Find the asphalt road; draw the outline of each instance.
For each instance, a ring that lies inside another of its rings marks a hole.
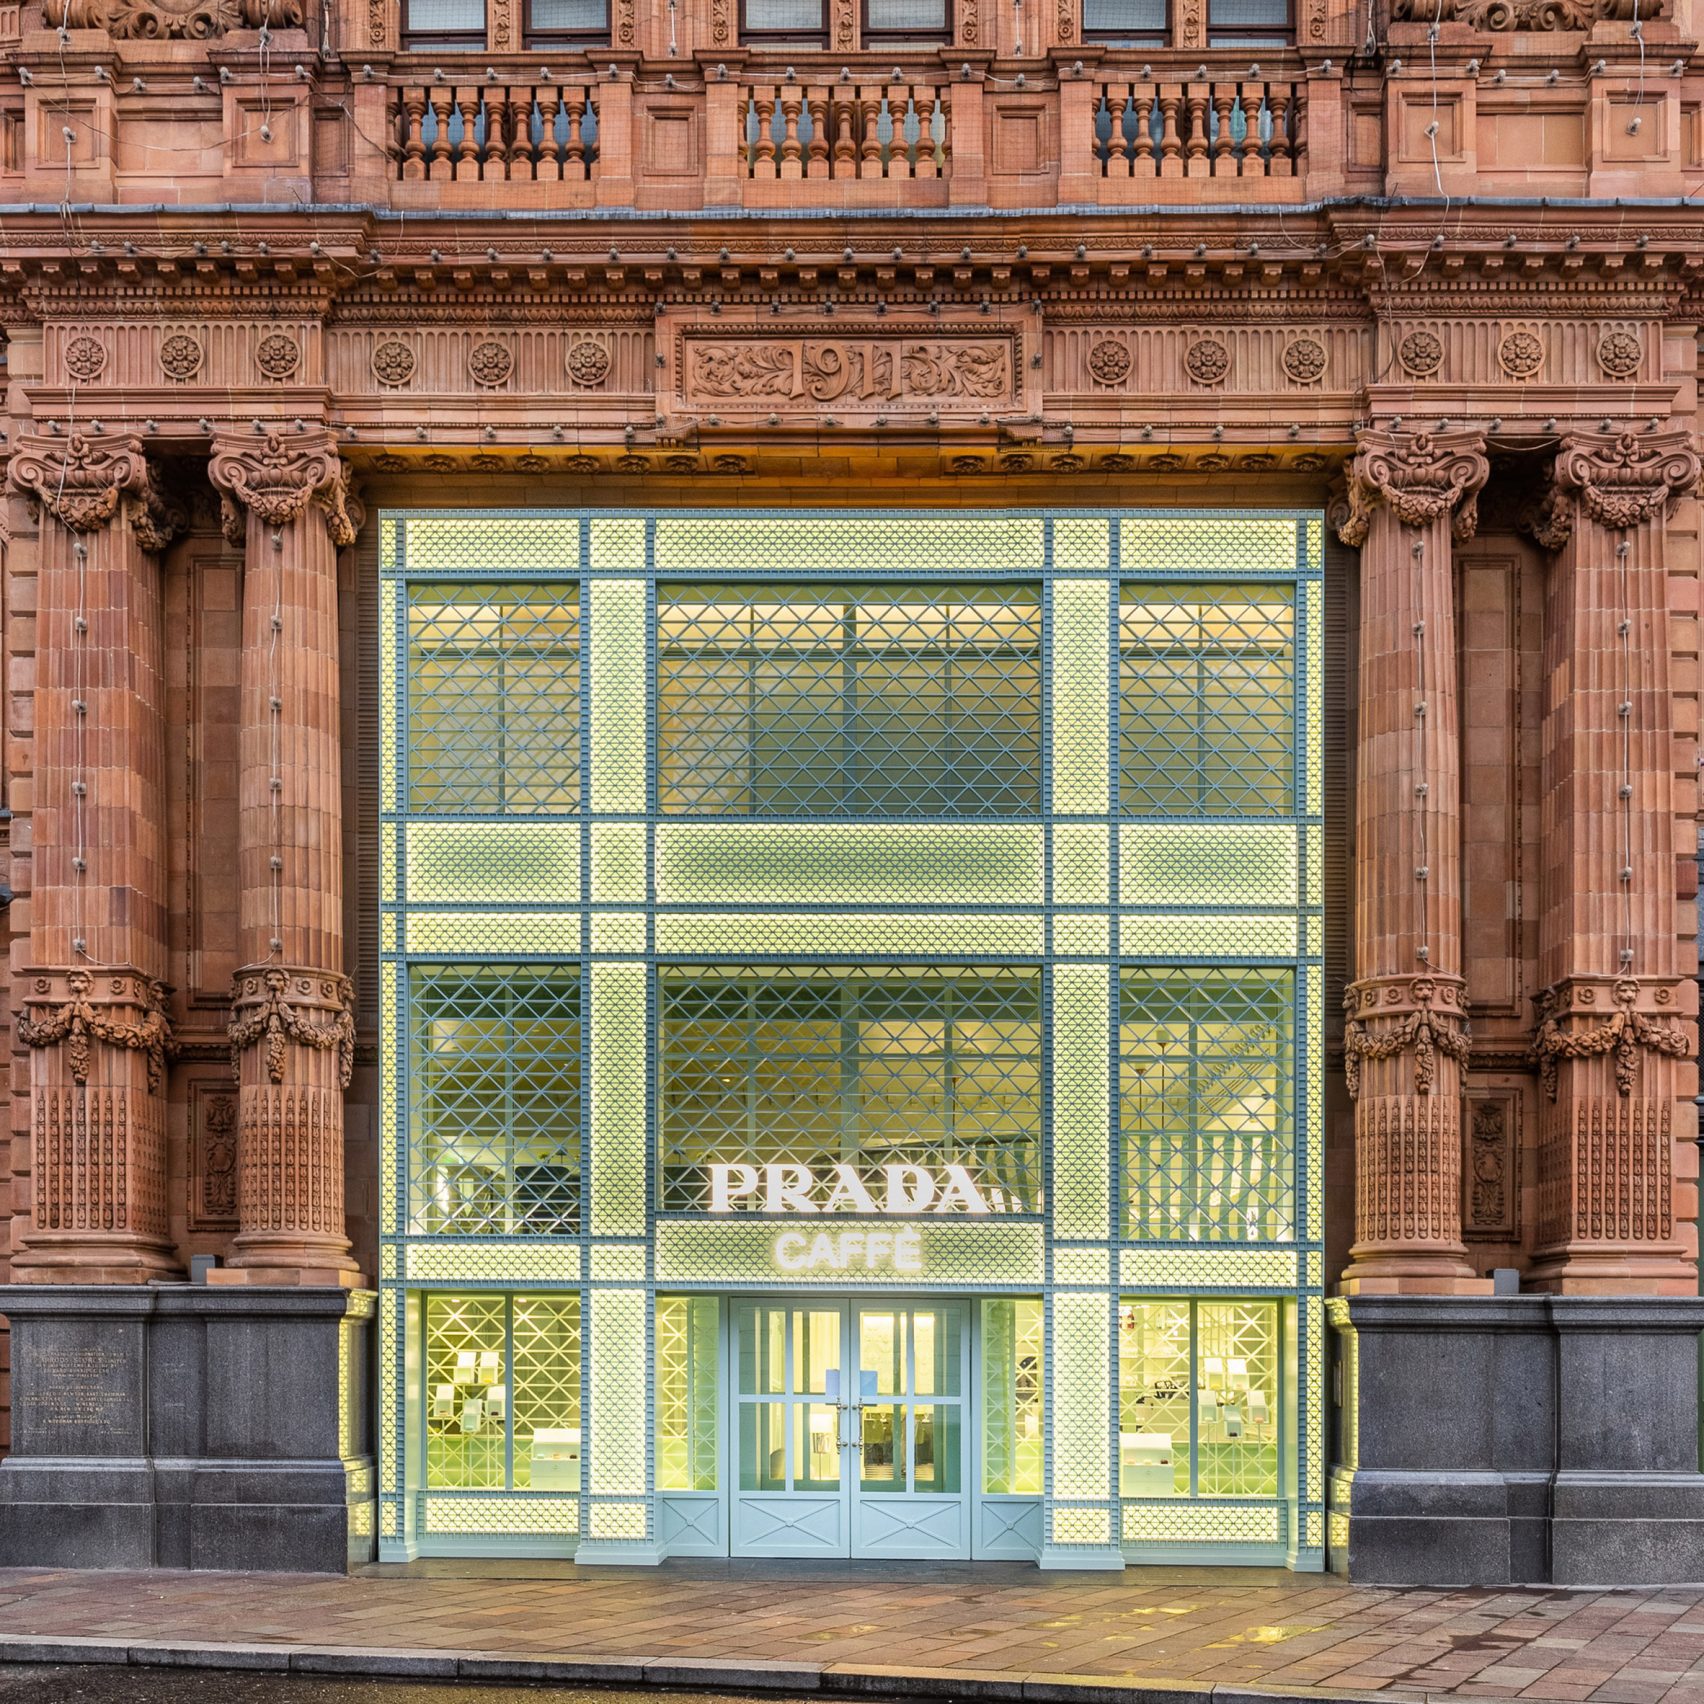
[[[615,1690],[567,1686],[478,1685],[468,1683],[365,1679],[115,1665],[63,1666],[0,1663],[0,1704],[663,1704],[793,1704],[786,1700]]]

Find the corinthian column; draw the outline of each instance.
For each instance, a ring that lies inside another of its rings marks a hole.
[[[10,483],[35,503],[40,519],[29,951],[18,1031],[31,1053],[32,1214],[12,1275],[23,1282],[134,1283],[181,1275],[167,1232],[164,1076],[171,1040],[163,1008],[166,949],[165,749],[161,699],[163,632],[159,553],[183,523],[183,513],[157,487],[138,438],[93,433],[24,439],[10,462]]]
[[[1349,471],[1349,513],[1340,536],[1361,549],[1354,980],[1346,995],[1346,1072],[1355,1107],[1356,1239],[1343,1283],[1350,1293],[1451,1293],[1483,1288],[1467,1264],[1460,1223],[1462,1083],[1468,1050],[1465,988],[1461,968],[1460,795],[1452,540],[1472,537],[1488,466],[1476,433],[1364,432]]]
[[[1541,1076],[1539,1222],[1531,1286],[1561,1293],[1696,1291],[1695,1250],[1678,1221],[1696,1218],[1694,980],[1677,946],[1676,854],[1695,855],[1691,803],[1677,831],[1664,522],[1674,497],[1697,482],[1700,464],[1685,432],[1565,439],[1528,529],[1555,554],[1546,588],[1541,768],[1543,864],[1535,1057]]]
[[[239,1090],[239,1227],[225,1281],[343,1285],[359,1281],[344,1231],[343,1100],[353,1062],[352,994],[343,970],[341,792],[336,550],[353,542],[346,480],[330,433],[316,431],[216,439],[209,473],[223,498],[226,535],[245,546],[239,788],[239,928],[243,965],[236,977],[230,1035]]]

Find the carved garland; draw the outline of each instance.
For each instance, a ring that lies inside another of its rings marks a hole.
[[[256,1004],[237,1011],[227,1029],[233,1077],[240,1079],[242,1053],[257,1042],[264,1042],[267,1077],[274,1085],[284,1081],[287,1040],[320,1052],[337,1049],[340,1085],[346,1089],[351,1082],[354,1063],[355,1033],[352,989],[346,978],[336,978],[341,1007],[328,1021],[310,1018],[291,1001],[288,992],[290,977],[282,969],[270,968],[264,974],[265,996]]]
[[[87,971],[73,970],[66,977],[69,999],[37,1016],[26,1007],[19,1019],[19,1037],[30,1047],[45,1048],[63,1043],[74,1082],[86,1087],[92,1062],[92,1044],[97,1041],[123,1050],[143,1052],[146,1056],[148,1089],[156,1093],[163,1083],[166,1065],[177,1051],[163,1007],[164,989],[158,982],[148,982],[147,1004],[142,1019],[134,1021],[117,1020],[90,999],[94,980]]]
[[[1345,1027],[1345,1076],[1350,1099],[1359,1099],[1362,1061],[1392,1058],[1411,1046],[1415,1051],[1415,1091],[1428,1096],[1434,1088],[1437,1052],[1462,1064],[1470,1056],[1471,1044],[1465,1021],[1455,1014],[1435,1013],[1429,1008],[1434,991],[1432,984],[1424,979],[1414,985],[1413,996],[1417,1004],[1395,1028],[1374,1037],[1363,1019],[1352,1016]],[[1345,1008],[1353,1011],[1359,1006],[1356,994],[1345,995]]]
[[[1539,1023],[1529,1057],[1539,1068],[1544,1091],[1552,1102],[1559,1097],[1559,1061],[1595,1057],[1614,1052],[1617,1092],[1624,1097],[1631,1094],[1637,1078],[1638,1057],[1641,1049],[1666,1057],[1683,1058],[1691,1051],[1687,1035],[1676,1027],[1660,1023],[1633,1008],[1640,989],[1636,982],[1622,978],[1613,985],[1612,996],[1619,1009],[1603,1023],[1586,1031],[1565,1032],[1560,1028],[1559,989],[1546,990],[1537,997]]]

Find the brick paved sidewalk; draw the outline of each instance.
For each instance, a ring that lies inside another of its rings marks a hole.
[[[1388,1590],[1350,1587],[1329,1577],[1228,1570],[1133,1569],[1120,1576],[1048,1574],[1020,1566],[676,1562],[655,1570],[579,1569],[559,1563],[431,1562],[338,1577],[0,1570],[0,1658],[222,1662],[220,1653],[185,1645],[243,1648],[247,1665],[495,1676],[501,1663],[569,1659],[609,1665],[587,1678],[810,1690],[965,1694],[1066,1704],[1068,1677],[1107,1682],[1139,1704],[1132,1676],[1179,1687],[1170,1704],[1232,1699],[1242,1688],[1289,1694],[1319,1689],[1390,1698],[1516,1698],[1620,1704],[1704,1704],[1704,1590]],[[1104,1685],[1075,1694],[1082,1704],[1101,1704],[1115,1689]]]

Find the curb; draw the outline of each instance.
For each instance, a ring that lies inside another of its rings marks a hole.
[[[113,1639],[79,1639],[0,1634],[0,1663],[85,1664],[282,1672],[371,1678],[457,1680],[473,1683],[536,1683],[828,1695],[843,1698],[970,1700],[982,1704],[1327,1704],[1462,1704],[1454,1694],[1396,1690],[1362,1693],[1315,1688],[1265,1689],[1239,1684],[1198,1684],[1134,1677],[1039,1674],[840,1663],[817,1665],[755,1660],[612,1658],[264,1643],[176,1642],[139,1643]]]

